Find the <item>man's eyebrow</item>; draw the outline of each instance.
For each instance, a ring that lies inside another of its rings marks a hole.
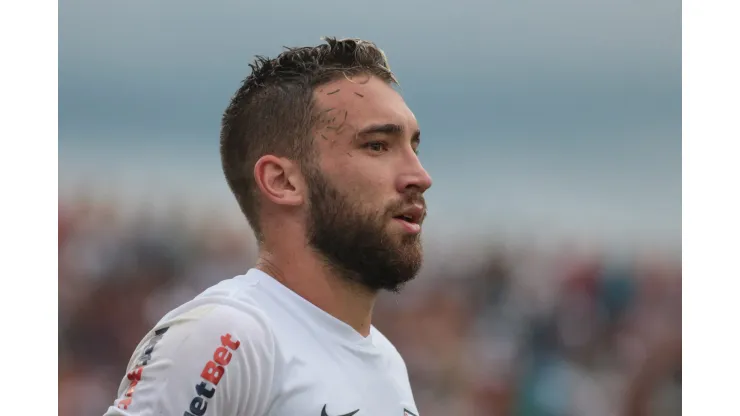
[[[375,134],[400,135],[404,133],[405,129],[402,125],[398,124],[390,123],[384,124],[377,124],[371,125],[363,129],[358,132],[358,136],[367,136]],[[417,129],[412,136],[411,141],[415,143],[420,143],[420,131]]]
[[[396,134],[400,134],[404,132],[404,129],[402,125],[390,123],[384,124],[375,124],[364,128],[358,132],[358,135],[363,136],[371,135],[376,134],[390,134],[388,135]]]

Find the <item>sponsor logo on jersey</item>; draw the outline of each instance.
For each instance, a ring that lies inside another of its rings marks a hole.
[[[154,336],[147,344],[145,350],[138,358],[133,369],[126,376],[130,383],[121,400],[117,403],[117,407],[125,410],[131,404],[136,387],[141,380],[142,374],[146,365],[148,364],[152,357],[152,354],[156,345],[167,331],[170,327],[163,327],[155,331]]]
[[[358,409],[351,412],[340,415],[335,415],[338,416],[352,416],[359,412],[359,409]],[[322,409],[321,416],[329,416],[326,410],[327,405],[325,404],[323,408]]]
[[[404,411],[403,416],[418,416],[418,415],[404,408]],[[359,412],[360,408],[351,412],[340,415],[335,415],[338,416],[352,416]],[[321,416],[329,416],[329,415],[326,410],[327,406],[326,404],[322,407]]]
[[[213,355],[213,359],[208,361],[204,367],[200,375],[202,380],[199,384],[195,385],[195,395],[191,401],[188,409],[184,412],[183,416],[202,416],[206,413],[208,405],[208,400],[214,396],[218,384],[225,373],[225,368],[229,363],[232,358],[232,352],[239,348],[240,341],[233,339],[231,335],[227,333],[220,338],[221,346],[216,348]]]

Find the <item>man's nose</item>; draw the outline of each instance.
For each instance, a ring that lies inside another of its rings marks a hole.
[[[418,157],[414,154],[413,158],[407,163],[403,173],[399,178],[398,187],[398,191],[402,193],[408,192],[409,188],[414,188],[418,193],[423,193],[432,186],[432,178],[422,165]]]

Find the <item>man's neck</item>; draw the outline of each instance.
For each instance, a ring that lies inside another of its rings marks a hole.
[[[369,335],[373,308],[377,294],[343,277],[326,265],[325,261],[316,253],[307,246],[284,249],[261,249],[257,261],[256,268],[266,273],[314,305],[349,325],[364,337]]]

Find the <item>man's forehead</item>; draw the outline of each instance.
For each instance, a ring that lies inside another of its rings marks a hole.
[[[351,122],[361,129],[363,124],[394,123],[403,125],[416,122],[415,117],[399,93],[386,83],[375,77],[358,76],[351,78],[342,78],[323,85],[316,89],[315,96],[318,111],[335,115],[331,118],[336,118],[336,113],[341,113],[342,121]]]

